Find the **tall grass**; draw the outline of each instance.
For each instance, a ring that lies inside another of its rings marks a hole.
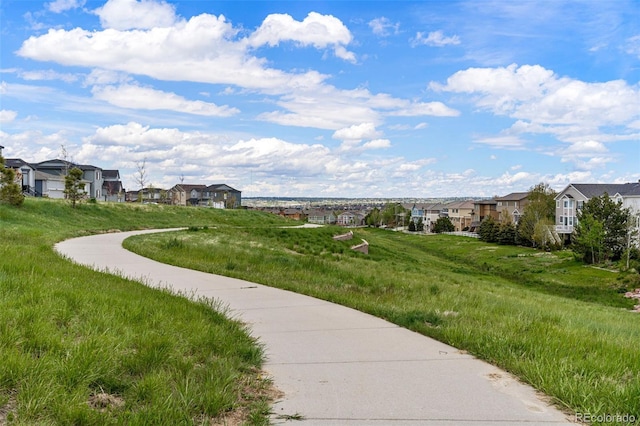
[[[269,383],[259,376],[263,350],[240,323],[230,320],[209,300],[192,301],[124,279],[86,269],[61,258],[52,249],[54,243],[65,238],[117,229],[121,230],[181,226],[244,226],[257,220],[256,213],[245,211],[223,212],[211,210],[143,205],[88,204],[72,209],[65,202],[28,198],[21,209],[0,205],[0,424],[208,424],[231,416],[250,419],[253,424],[267,423]],[[265,216],[264,220],[282,224],[281,220]]]
[[[127,240],[126,247],[159,260],[209,272],[232,276],[311,295],[359,309],[458,347],[509,371],[553,398],[558,405],[574,413],[588,413],[595,416],[626,414],[640,418],[640,315],[628,312],[633,303],[621,296],[618,274],[582,266],[566,253],[542,254],[531,249],[491,245],[469,238],[450,236],[414,236],[378,230],[356,230],[355,239],[364,238],[371,244],[369,256],[349,250],[352,241],[335,241],[330,237],[341,232],[338,228],[286,229],[254,226],[246,229],[222,227],[204,232],[146,235]],[[180,241],[178,245],[168,247],[166,241]]]

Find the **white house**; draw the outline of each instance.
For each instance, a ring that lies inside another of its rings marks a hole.
[[[640,182],[635,183],[615,184],[570,184],[556,196],[556,232],[560,235],[568,236],[572,233],[578,220],[578,211],[582,209],[585,203],[592,198],[608,194],[611,199],[615,201],[621,201],[623,208],[630,208],[634,215],[640,214]],[[640,227],[640,222],[635,225]]]

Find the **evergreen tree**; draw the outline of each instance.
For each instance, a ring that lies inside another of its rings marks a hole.
[[[439,217],[436,222],[435,222],[433,231],[436,233],[449,232],[453,232],[455,229],[455,227],[451,221],[448,217],[444,216],[445,217]]]
[[[0,202],[9,204],[15,206],[21,206],[24,201],[24,195],[19,184],[15,180],[16,175],[14,170],[10,168],[5,168],[5,159],[0,155]]]
[[[496,242],[499,229],[500,225],[494,218],[490,216],[486,216],[479,226],[478,232],[480,240],[487,242]]]
[[[508,222],[503,224],[499,225],[498,230],[496,237],[498,243],[505,245],[511,245],[515,244],[516,232],[515,226],[512,222]]]
[[[70,200],[74,209],[77,203],[86,195],[84,191],[85,185],[82,181],[83,174],[82,170],[74,166],[68,173],[65,177],[65,189],[64,191],[66,198]]]

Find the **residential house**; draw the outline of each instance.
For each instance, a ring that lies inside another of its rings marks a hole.
[[[176,184],[168,191],[170,203],[175,205],[190,206],[195,206],[200,205],[203,200],[203,193],[207,186],[202,184]]]
[[[322,224],[335,224],[337,219],[333,211],[331,210],[318,209],[314,210],[307,211],[307,220],[309,223]]]
[[[21,159],[5,159],[5,167],[14,169],[16,176],[16,181],[20,184],[23,193],[34,196],[36,195],[35,186],[35,168]]]
[[[524,211],[528,202],[528,192],[514,192],[502,197],[496,197],[494,198],[497,203],[497,210],[499,217],[507,213],[510,215],[513,220],[514,224],[517,224]]]
[[[36,193],[38,193],[52,197],[53,194],[57,198],[64,198],[57,196],[57,188],[60,177],[64,184],[64,177],[69,169],[76,167],[83,171],[83,181],[85,184],[85,190],[89,198],[101,199],[103,184],[102,168],[90,165],[80,165],[65,160],[55,159],[41,162],[32,165],[39,174],[40,179],[36,178]],[[42,191],[45,186],[49,189]],[[50,184],[45,183],[50,180]]]
[[[640,182],[635,183],[615,184],[570,184],[556,196],[556,232],[566,239],[569,237],[578,221],[578,212],[583,208],[584,203],[595,197],[599,197],[607,194],[615,201],[621,201],[624,208],[630,208],[634,215],[640,214]],[[637,223],[637,226],[640,230],[640,224]]]
[[[497,209],[497,201],[491,199],[489,200],[478,200],[474,201],[473,213],[472,222],[470,227],[470,231],[476,232],[480,225],[483,220],[488,217],[492,217],[493,219],[498,220],[499,216]]]
[[[241,206],[241,192],[225,184],[213,184],[206,187],[203,192],[203,200],[206,206],[221,208],[237,208]]]
[[[279,215],[290,219],[297,220],[304,220],[306,219],[306,215],[302,209],[300,208],[286,208],[280,210]]]
[[[442,216],[448,216],[448,212],[446,210],[446,205],[442,203],[432,203],[424,206],[423,222],[425,231],[431,232],[437,220]]]
[[[464,201],[455,201],[447,204],[443,211],[446,209],[446,212],[456,231],[468,230],[471,226],[472,220],[472,215],[474,207],[474,202],[469,200]]]
[[[192,206],[205,206],[217,208],[237,208],[241,206],[241,191],[235,189],[225,184],[214,184],[210,185],[198,184],[176,184],[168,191],[170,202],[175,205]]]
[[[139,190],[126,191],[124,196],[125,202],[139,202],[159,204],[166,204],[170,203],[169,195],[167,190],[161,188],[151,187],[147,187]]]
[[[125,201],[125,194],[126,192],[121,181],[119,170],[109,170],[105,169],[102,174],[103,178],[103,182],[102,193],[104,201],[119,202]]]
[[[336,224],[342,226],[361,226],[364,224],[364,220],[366,215],[358,212],[347,211],[338,215],[336,219]]]
[[[426,208],[430,204],[413,204],[410,208],[410,219],[416,226],[422,219],[422,223],[425,225],[425,229],[427,229],[426,220],[427,222],[426,213]]]

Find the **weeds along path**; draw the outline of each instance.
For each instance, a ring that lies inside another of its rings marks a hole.
[[[274,403],[272,420],[276,424],[294,420],[307,424],[330,425],[433,425],[450,424],[479,426],[497,424],[548,425],[573,424],[563,413],[548,404],[531,388],[520,383],[507,373],[454,348],[361,312],[306,296],[236,279],[165,265],[122,249],[122,241],[132,235],[159,231],[137,231],[133,232],[96,235],[68,240],[55,245],[59,253],[80,264],[137,280],[153,287],[166,287],[186,295],[218,299],[223,306],[228,306],[230,314],[249,324],[254,335],[265,345],[267,358],[265,368],[285,397]]]

